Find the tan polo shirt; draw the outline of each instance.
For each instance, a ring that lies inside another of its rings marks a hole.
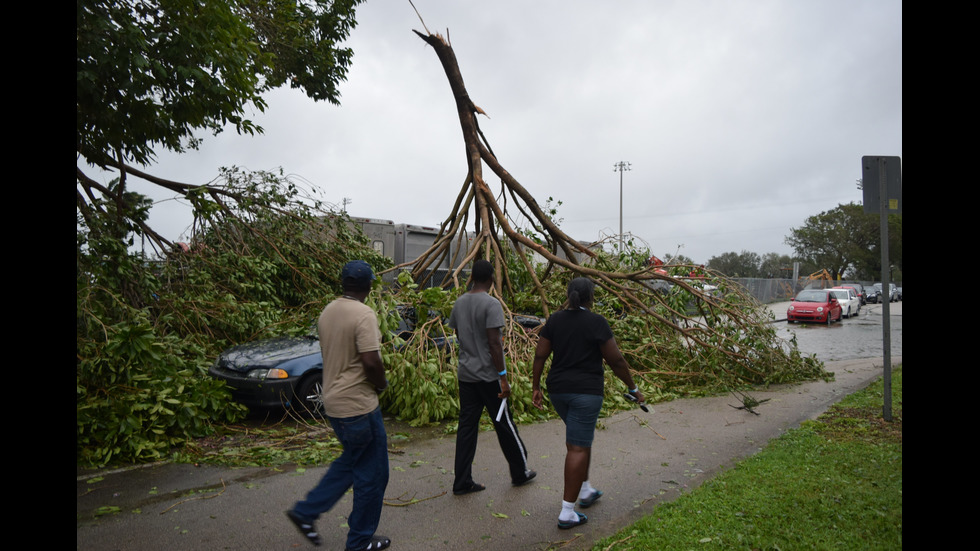
[[[324,411],[329,417],[341,418],[357,416],[372,412],[378,407],[379,402],[375,386],[367,379],[359,354],[380,350],[381,336],[376,315],[370,307],[355,299],[338,298],[324,308],[318,319],[318,331],[323,361],[323,395]]]

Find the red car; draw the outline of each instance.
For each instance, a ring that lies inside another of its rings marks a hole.
[[[800,292],[788,308],[787,313],[787,319],[788,323],[800,322],[823,323],[829,325],[834,321],[840,321],[842,317],[842,307],[830,291],[826,289],[809,289]]]

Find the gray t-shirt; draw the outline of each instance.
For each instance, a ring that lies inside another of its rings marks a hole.
[[[499,328],[504,326],[504,316],[502,307],[497,299],[484,292],[467,292],[458,298],[455,303],[448,323],[456,332],[460,347],[459,356],[458,379],[462,382],[491,382],[499,380],[498,372],[491,359],[486,332],[487,328]]]

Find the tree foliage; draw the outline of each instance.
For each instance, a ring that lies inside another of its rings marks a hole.
[[[265,110],[264,93],[285,85],[304,90],[311,99],[339,103],[339,85],[346,77],[353,53],[341,45],[355,25],[354,8],[362,0],[214,0],[80,0],[76,3],[77,105],[76,154],[77,416],[79,461],[94,464],[159,458],[169,447],[210,430],[212,423],[239,417],[243,410],[229,402],[229,393],[206,376],[205,370],[222,347],[306,326],[335,287],[340,263],[355,256],[371,260],[379,270],[389,265],[335,218],[323,218],[319,203],[279,174],[228,170],[205,186],[172,181],[141,171],[160,149],[182,152],[199,144],[199,132],[217,133],[230,126],[240,133],[262,133],[245,115],[247,108]],[[195,217],[190,250],[179,249],[147,224],[150,201],[127,187],[134,176],[174,192],[191,202]],[[108,186],[91,176],[86,165],[118,173]],[[137,238],[151,245],[154,257],[129,252]]]
[[[792,267],[795,260],[789,256],[772,252],[761,255],[744,250],[740,253],[727,252],[709,259],[708,266],[712,269],[734,278],[788,278],[792,276]]]
[[[662,301],[650,301],[649,308],[678,326],[678,330],[667,330],[649,312],[623,303],[616,293],[598,287],[594,309],[609,320],[619,346],[630,363],[634,377],[651,403],[682,397],[716,394],[757,384],[764,385],[830,377],[816,357],[802,355],[792,342],[778,340],[770,318],[742,288],[719,274],[706,269],[703,281],[720,286],[713,297],[702,294],[695,285],[675,286],[663,293]],[[385,411],[412,425],[448,422],[451,426],[458,416],[457,351],[430,346],[432,339],[452,334],[445,324],[455,300],[464,288],[418,287],[408,270],[399,275],[400,285],[373,298],[380,314],[393,311],[396,305],[410,305],[418,312],[429,312],[409,341],[393,340],[385,345],[384,356],[390,387],[381,397]],[[504,345],[512,394],[508,401],[517,422],[527,423],[545,419],[548,414],[532,407],[530,394],[533,357],[538,332],[514,321],[520,316],[511,312],[512,317],[504,328]],[[576,275],[573,271],[561,269],[542,282],[553,310],[563,307],[567,282]],[[623,397],[621,383],[607,369],[604,404],[608,410],[633,408]],[[522,265],[508,266],[510,279],[526,279]],[[620,262],[620,257],[599,253],[602,264],[612,266]],[[700,323],[714,328],[704,342],[698,342]],[[692,265],[666,267],[678,276],[690,273]],[[533,305],[534,292],[525,300],[505,304],[512,312],[518,304]],[[535,267],[539,279],[546,266]],[[738,362],[732,357],[745,357],[746,361]],[[647,251],[635,251],[641,257]]]
[[[163,458],[174,446],[211,432],[215,424],[239,419],[246,411],[231,401],[226,387],[207,376],[207,369],[223,348],[252,340],[307,331],[324,303],[340,291],[339,273],[344,262],[358,257],[382,271],[392,263],[375,252],[364,235],[353,231],[344,216],[323,211],[315,200],[280,174],[229,169],[206,189],[220,197],[238,197],[234,206],[221,207],[203,193],[195,197],[195,237],[187,249],[175,248],[158,259],[128,252],[125,239],[118,239],[127,229],[90,231],[80,224],[76,252],[76,354],[77,455],[80,463],[100,465],[113,461],[142,461]],[[109,207],[93,219],[112,229],[115,220]],[[128,196],[133,205],[146,204],[142,197]]]
[[[880,217],[876,214],[866,214],[860,204],[848,203],[807,218],[803,226],[792,229],[785,242],[793,248],[798,258],[821,269],[827,269],[832,275],[847,279],[879,279],[881,274]],[[889,259],[900,273],[902,266],[902,216],[889,214]]]
[[[741,253],[728,252],[710,259],[707,265],[712,269],[725,274],[730,277],[739,278],[749,278],[760,277],[761,257],[756,253],[743,250]]]
[[[171,181],[142,171],[159,149],[182,152],[200,143],[199,132],[219,133],[229,126],[249,135],[263,131],[244,115],[249,106],[265,111],[264,93],[284,85],[302,89],[313,99],[339,103],[339,88],[352,61],[352,50],[340,46],[355,26],[354,9],[362,0],[314,0],[301,2],[278,0],[218,0],[201,3],[191,0],[81,0],[76,3],[77,19],[76,49],[77,59],[76,203],[79,223],[94,233],[104,231],[104,214],[115,217],[112,228],[131,232],[160,251],[169,249],[173,243],[150,227],[141,212],[127,208],[128,181],[134,176],[194,201],[207,196],[221,209],[241,199],[203,186]],[[112,190],[93,177],[85,164],[119,173]]]
[[[76,4],[77,102],[77,153],[91,163],[104,167],[112,161],[144,165],[152,159],[155,146],[179,152],[195,144],[194,131],[220,132],[230,123],[238,132],[253,133],[261,130],[242,115],[249,104],[262,111],[267,106],[261,95],[288,82],[292,87],[304,89],[311,98],[339,103],[339,83],[344,79],[353,54],[349,49],[338,47],[354,26],[353,11],[360,0],[302,2],[275,0],[79,0]]]
[[[766,278],[788,278],[792,276],[793,259],[789,256],[771,252],[762,255],[759,267],[759,277]]]

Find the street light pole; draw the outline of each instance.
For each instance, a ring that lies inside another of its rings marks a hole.
[[[614,172],[618,171],[620,174],[620,201],[619,224],[619,244],[620,252],[623,252],[623,176],[623,172],[630,170],[631,163],[622,161],[614,164]]]

